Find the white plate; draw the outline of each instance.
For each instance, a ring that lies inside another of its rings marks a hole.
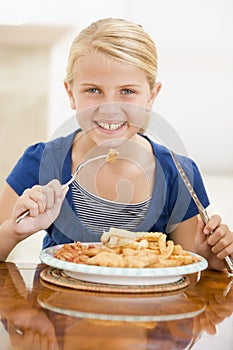
[[[96,283],[102,283],[122,285],[154,285],[172,283],[177,281],[182,278],[182,276],[201,271],[207,268],[208,264],[206,259],[196,254],[192,253],[191,254],[200,258],[200,261],[192,264],[177,267],[155,268],[124,268],[106,267],[68,262],[55,258],[54,257],[55,252],[64,245],[57,245],[59,246],[50,247],[43,250],[40,254],[40,260],[44,263],[50,266],[64,270],[71,277],[85,281]],[[88,244],[97,244],[95,243],[85,243]]]

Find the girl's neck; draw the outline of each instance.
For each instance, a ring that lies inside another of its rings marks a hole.
[[[78,165],[85,160],[95,157],[99,155],[108,154],[110,148],[115,148],[119,153],[119,157],[123,158],[128,159],[134,162],[140,162],[141,165],[149,157],[153,156],[153,151],[150,142],[145,138],[140,135],[136,134],[130,139],[123,140],[116,147],[112,147],[109,143],[109,147],[101,145],[98,145],[91,139],[82,131],[76,134],[73,144],[72,149],[72,160],[73,170],[75,170]]]
[[[139,203],[151,197],[153,190],[155,171],[155,159],[150,142],[145,138],[139,135],[135,135],[132,139],[125,140],[116,148],[119,153],[119,155],[114,163],[105,162],[104,159],[98,160],[91,162],[82,168],[77,177],[77,181],[86,189],[93,194],[108,200],[117,201],[124,203]],[[98,155],[108,154],[109,149],[87,142],[86,135],[79,133],[77,136],[73,145],[72,156],[73,172],[80,163],[86,159],[92,158]]]

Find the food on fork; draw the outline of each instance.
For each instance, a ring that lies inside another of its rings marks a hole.
[[[79,242],[71,244],[65,244],[60,249],[55,252],[54,257],[65,261],[91,265],[112,267],[139,268],[150,268],[173,267],[191,264],[199,261],[200,258],[183,249],[181,245],[175,245],[173,241],[170,240],[166,241],[166,234],[159,232],[140,232],[134,233],[129,231],[112,228],[110,232],[116,232],[120,235],[121,231],[127,234],[131,241],[122,245],[115,246],[110,248],[102,244],[83,244]],[[136,239],[132,240],[132,234],[136,235]],[[106,234],[103,234],[101,239],[106,238]]]
[[[114,163],[116,160],[119,154],[119,152],[114,149],[109,149],[109,151],[107,155],[106,162]]]

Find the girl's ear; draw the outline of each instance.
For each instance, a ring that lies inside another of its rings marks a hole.
[[[155,100],[155,99],[160,91],[162,87],[162,85],[159,81],[157,84],[156,82],[154,89],[152,90],[150,98],[147,103],[147,111],[151,111],[153,106],[153,104]]]
[[[66,91],[69,98],[71,108],[75,110],[76,109],[76,105],[75,98],[74,98],[72,89],[69,83],[65,82],[64,81],[64,86]]]

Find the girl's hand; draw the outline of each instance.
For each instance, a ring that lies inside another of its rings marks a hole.
[[[228,226],[221,223],[221,217],[218,215],[213,215],[205,226],[200,216],[198,216],[198,221],[197,230],[195,238],[195,242],[196,252],[204,257],[208,260],[210,269],[223,270],[225,267],[224,258],[229,255],[233,258],[233,233],[229,230]]]
[[[17,201],[13,211],[12,219],[15,231],[21,240],[36,232],[40,230],[47,229],[54,221],[60,213],[61,206],[67,192],[68,188],[64,190],[62,186],[58,180],[53,180],[46,185],[42,186],[36,185],[31,188],[24,191]],[[16,223],[17,217],[27,210],[31,210],[30,211],[29,215],[24,218],[18,223]]]

